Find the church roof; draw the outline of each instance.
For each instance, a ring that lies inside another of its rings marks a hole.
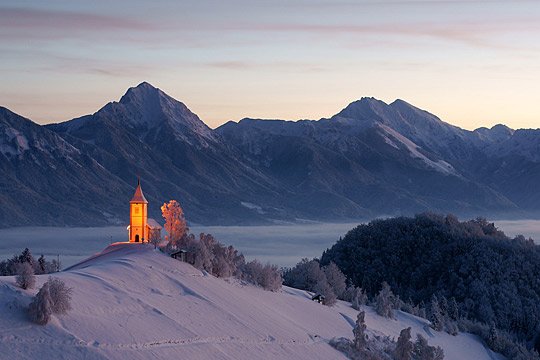
[[[162,228],[160,224],[155,220],[152,218],[148,218],[147,221],[147,225],[152,229],[160,229]]]
[[[147,204],[148,202],[144,196],[144,195],[141,188],[140,181],[141,180],[138,180],[138,184],[133,197],[130,202],[131,203],[145,203]]]

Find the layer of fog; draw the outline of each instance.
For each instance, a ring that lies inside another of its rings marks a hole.
[[[202,232],[213,234],[218,240],[225,244],[234,246],[242,252],[248,260],[256,258],[263,262],[269,262],[284,266],[292,266],[304,257],[311,258],[320,256],[325,249],[333,245],[342,235],[360,223],[311,223],[296,225],[253,226],[196,226],[191,228],[191,232],[198,234]],[[31,227],[24,228],[0,229],[0,259],[5,259],[19,253],[26,247],[30,248],[33,254],[37,256],[43,254],[48,258],[59,256],[64,267],[74,264],[95,253],[100,251],[112,242],[125,241],[127,237],[126,227],[77,228]],[[540,239],[540,220],[519,220],[515,221],[497,221],[496,226],[510,236],[522,234],[535,240]]]

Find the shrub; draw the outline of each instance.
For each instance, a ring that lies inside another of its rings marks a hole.
[[[30,304],[28,309],[30,318],[34,322],[41,325],[47,324],[52,314],[64,314],[71,309],[71,297],[72,289],[67,287],[63,281],[55,278],[49,278],[47,282],[45,282]]]
[[[263,289],[271,291],[276,291],[280,289],[282,285],[282,279],[281,274],[277,266],[269,264],[263,265],[257,260],[254,260],[245,264],[243,271],[244,275],[244,279],[250,282],[258,285],[262,287]]]
[[[49,289],[49,284],[47,281],[41,288],[29,306],[29,315],[32,321],[40,325],[46,325],[50,319],[52,312],[51,299]]]
[[[58,314],[64,314],[71,309],[71,300],[72,288],[67,287],[64,282],[59,279],[55,278],[49,278],[48,282],[49,286],[49,290],[51,301],[51,308],[53,313]]]
[[[34,270],[32,266],[28,261],[23,263],[18,263],[16,267],[18,276],[17,274],[16,281],[17,285],[23,289],[32,289],[35,285],[35,279]]]

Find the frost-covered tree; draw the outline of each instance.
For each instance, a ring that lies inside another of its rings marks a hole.
[[[46,261],[44,256],[43,254],[38,258],[36,274],[44,274],[46,270]]]
[[[256,284],[260,286],[266,290],[272,291],[276,291],[280,289],[282,285],[282,278],[278,268],[274,265],[269,264],[263,265],[257,260],[253,260],[253,261],[246,263],[244,267],[244,278],[248,281],[252,283]]]
[[[29,263],[33,266],[35,262],[35,260],[32,255],[29,249],[27,248],[25,248],[19,257],[19,263],[22,263],[27,262]]]
[[[389,284],[383,281],[382,287],[375,299],[376,303],[375,302],[376,313],[384,317],[394,319],[395,317],[393,305],[394,303],[394,295],[391,290]]]
[[[354,338],[353,342],[354,348],[358,351],[363,350],[366,346],[367,342],[367,338],[366,329],[367,327],[365,323],[365,311],[360,311],[357,316],[356,324],[353,330]]]
[[[183,210],[180,205],[176,200],[171,200],[167,203],[164,203],[161,208],[162,212],[162,215],[165,220],[165,229],[168,235],[166,235],[166,240],[171,244],[177,244],[181,240],[188,230],[187,223],[185,219]]]
[[[350,302],[352,307],[357,310],[360,310],[360,306],[366,304],[368,299],[366,294],[363,289],[360,288],[352,285],[348,287],[347,288],[343,295],[343,300]]]
[[[47,281],[41,288],[30,304],[28,309],[31,320],[39,325],[43,325],[47,324],[50,319],[52,313],[52,309],[51,300],[49,289],[49,284]]]
[[[333,261],[330,264],[322,268],[326,276],[328,283],[337,297],[341,299],[345,299],[343,297],[347,288],[346,283],[346,277],[337,266]]]
[[[64,314],[71,309],[71,300],[72,288],[67,287],[65,283],[59,279],[50,277],[47,282],[48,284],[51,303],[51,309],[53,313],[58,314]]]
[[[314,288],[320,281],[326,280],[326,276],[322,270],[321,270],[319,261],[315,259],[311,260],[304,258],[295,266],[284,273],[284,281],[285,285],[314,292]]]
[[[150,231],[149,238],[149,243],[155,246],[154,247],[156,250],[157,246],[161,243],[161,236],[159,231]]]
[[[360,306],[366,304],[368,299],[367,294],[362,290],[364,289],[358,288],[356,286],[355,290],[351,303],[352,303],[352,307],[357,310],[360,310]]]
[[[454,297],[453,296],[450,300],[449,305],[449,309],[448,314],[451,320],[455,321],[459,320],[460,316],[459,307]]]
[[[394,353],[395,360],[411,360],[414,346],[411,340],[411,327],[401,330],[396,346]]]
[[[18,263],[16,267],[17,271],[16,283],[23,289],[32,289],[35,285],[35,279],[34,270],[32,266],[29,262],[24,262],[22,263]]]
[[[445,322],[444,317],[440,308],[439,302],[438,299],[435,294],[434,294],[431,299],[430,310],[430,319],[432,328],[437,331],[442,331],[444,327]]]
[[[421,335],[417,333],[417,339],[414,345],[413,356],[415,360],[440,360],[444,359],[444,353],[441,347],[437,347],[429,346],[427,340]]]
[[[313,288],[313,292],[320,294],[324,296],[324,299],[323,304],[327,306],[334,306],[337,301],[337,297],[332,288],[328,283],[325,278],[322,278]]]

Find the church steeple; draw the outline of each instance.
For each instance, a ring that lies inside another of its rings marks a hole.
[[[140,183],[140,179],[138,179],[137,186],[133,197],[130,202],[130,225],[128,229],[129,242],[143,242],[148,241],[149,235],[147,213],[147,208],[148,202],[144,196]]]
[[[144,196],[140,183],[140,178],[138,178],[138,181],[136,189],[133,197],[130,203],[145,203],[147,204],[148,202]]]

